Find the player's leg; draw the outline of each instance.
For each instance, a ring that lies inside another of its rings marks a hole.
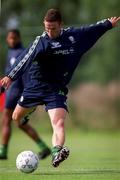
[[[52,109],[49,109],[48,112],[51,122],[53,130],[52,145],[53,143],[52,154],[52,165],[55,167],[59,166],[59,164],[63,161],[69,156],[69,152],[68,148],[64,147],[63,147],[65,140],[65,120],[67,112],[64,108],[56,108]]]
[[[66,159],[69,155],[69,150],[67,147],[63,147],[63,146],[65,142],[65,119],[68,111],[67,106],[66,99],[67,101],[67,95],[66,97],[67,92],[68,92],[66,87],[64,87],[64,88],[53,91],[51,92],[53,93],[49,93],[44,100],[46,107],[46,111],[47,109],[51,122],[51,123],[53,130],[52,145],[53,143],[52,154],[52,165],[55,167],[59,166],[60,163]]]
[[[25,115],[31,111],[31,109],[30,108],[26,108],[21,106],[18,104],[17,104],[13,113],[12,116],[13,121],[19,126],[21,119],[24,118]]]
[[[2,121],[2,137],[0,149],[0,159],[7,159],[8,145],[10,139],[11,133],[11,125],[12,117],[13,109],[9,109],[5,108],[3,112]]]
[[[65,141],[65,129],[64,125],[65,127],[64,121],[65,123],[66,113],[67,113],[65,109],[61,108],[55,108],[57,109],[52,109],[48,110],[48,112],[51,122],[53,130],[52,145],[55,146],[63,146]]]
[[[24,131],[28,136],[34,140],[40,149],[39,155],[38,153],[40,159],[44,159],[45,158],[49,155],[50,155],[51,152],[49,148],[46,144],[39,136],[35,129],[28,124],[22,125],[21,125],[20,121],[21,123],[21,119],[23,119],[27,114],[31,114],[32,113],[30,112],[34,110],[30,108],[25,108],[21,106],[18,103],[13,113],[13,119],[16,123],[17,122],[18,127]]]

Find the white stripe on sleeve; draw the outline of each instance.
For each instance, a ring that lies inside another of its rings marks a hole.
[[[30,48],[28,52],[23,58],[17,65],[9,74],[8,76],[12,78],[14,78],[14,77],[17,73],[23,66],[28,60],[30,56],[31,56],[35,49],[39,41],[41,36],[37,36],[35,40]]]

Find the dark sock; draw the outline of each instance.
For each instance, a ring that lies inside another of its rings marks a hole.
[[[36,140],[36,142],[40,149],[43,150],[47,148],[48,148],[48,147],[45,142],[44,143],[41,139],[37,139],[39,140]]]

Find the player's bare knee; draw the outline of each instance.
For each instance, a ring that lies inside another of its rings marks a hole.
[[[59,119],[57,126],[58,126],[58,127],[63,129],[64,127],[64,119]]]
[[[62,118],[58,118],[60,119],[54,119],[52,120],[53,128],[55,128],[57,130],[64,129],[64,119]]]
[[[19,121],[19,117],[17,113],[15,111],[12,116],[13,121],[18,122]]]

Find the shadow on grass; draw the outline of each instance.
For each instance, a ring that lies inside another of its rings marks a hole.
[[[104,170],[81,170],[78,172],[79,171],[75,172],[76,171],[70,172],[65,171],[67,172],[58,171],[60,172],[43,172],[32,174],[35,175],[49,175],[47,176],[52,175],[69,175],[67,176],[72,175],[93,175],[97,174],[95,175],[102,174],[100,175],[105,174],[120,174],[120,170],[110,169],[111,170],[104,169],[106,170],[102,169]]]

